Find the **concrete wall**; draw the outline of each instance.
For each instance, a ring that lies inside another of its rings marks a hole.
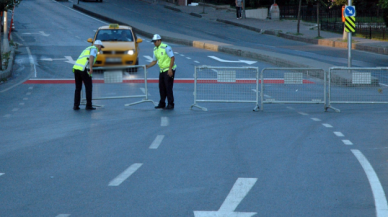
[[[268,16],[268,9],[266,8],[260,8],[256,9],[252,9],[246,10],[245,11],[246,18],[261,19],[266,19]]]

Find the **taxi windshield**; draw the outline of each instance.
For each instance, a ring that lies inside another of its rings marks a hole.
[[[125,29],[101,29],[103,30],[99,30],[97,35],[96,40],[107,41],[121,41],[132,42],[133,40],[133,38],[131,30]]]

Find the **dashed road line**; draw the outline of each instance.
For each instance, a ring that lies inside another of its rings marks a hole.
[[[31,95],[31,92],[27,92],[26,95]]]
[[[193,61],[196,63],[201,63],[198,61]]]
[[[353,143],[349,140],[342,140],[342,142],[346,145],[353,145]]]
[[[19,110],[19,108],[16,108],[12,109],[13,112],[15,112]]]
[[[145,88],[140,88],[143,93],[145,94]],[[151,96],[151,94],[149,93],[146,94],[149,96]]]
[[[329,124],[323,123],[325,124],[321,124],[324,126],[328,128],[332,128],[333,126]]]
[[[27,89],[33,90],[32,89],[34,88],[32,86]]]
[[[179,55],[183,57],[185,55],[181,54]]]
[[[288,106],[285,108],[292,110],[294,110],[294,108]]]
[[[174,52],[176,54],[180,54],[178,52]]]
[[[334,132],[335,135],[339,137],[344,137],[344,135],[340,132]]]
[[[164,135],[158,135],[152,143],[149,148],[150,149],[157,149],[160,145],[163,139],[164,139]]]
[[[190,57],[186,57],[188,59],[192,59]]]
[[[11,117],[11,114],[7,114],[2,117],[8,118]]]
[[[18,104],[22,106],[26,104],[22,102],[23,103],[20,103]]]
[[[139,169],[142,165],[142,163],[135,163],[129,167],[123,172],[109,183],[108,186],[118,186],[128,178]]]
[[[367,159],[362,153],[362,152],[356,149],[351,149],[352,152],[358,160],[364,170],[369,181],[373,194],[375,203],[376,213],[376,217],[384,217],[388,216],[388,206],[384,190],[375,171]]]
[[[28,98],[23,98],[23,100],[28,100]]]
[[[0,173],[0,176],[4,175],[6,173]]]
[[[307,116],[309,114],[302,112],[297,112],[302,115]]]
[[[161,126],[168,126],[169,124],[169,122],[168,117],[161,117]]]
[[[321,121],[320,119],[316,118],[310,118],[314,121],[318,121],[316,122]]]
[[[60,214],[55,217],[69,217],[71,215],[69,214]]]

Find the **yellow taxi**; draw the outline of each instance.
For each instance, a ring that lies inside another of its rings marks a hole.
[[[123,25],[115,24],[110,24],[109,26],[105,26],[99,27],[95,34],[94,38],[89,38],[88,42],[92,43],[96,40],[100,40],[103,42],[104,48],[102,48],[97,57],[96,63],[93,65],[96,67],[112,66],[129,65],[139,65],[139,60],[138,56],[139,52],[139,48],[138,44],[142,42],[142,38],[137,38],[131,27]],[[133,69],[129,71],[138,71]]]

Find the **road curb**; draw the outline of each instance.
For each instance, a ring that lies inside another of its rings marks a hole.
[[[164,4],[164,8],[165,8],[178,12],[183,12],[181,10],[174,7],[169,6],[165,5]]]
[[[202,15],[195,13],[190,13],[190,15],[197,17],[202,18]]]
[[[12,68],[14,63],[15,51],[15,46],[12,46],[11,48],[11,52],[10,57],[8,61],[8,65],[6,70],[2,71],[0,71],[0,79],[4,79],[10,77],[12,74]]]

